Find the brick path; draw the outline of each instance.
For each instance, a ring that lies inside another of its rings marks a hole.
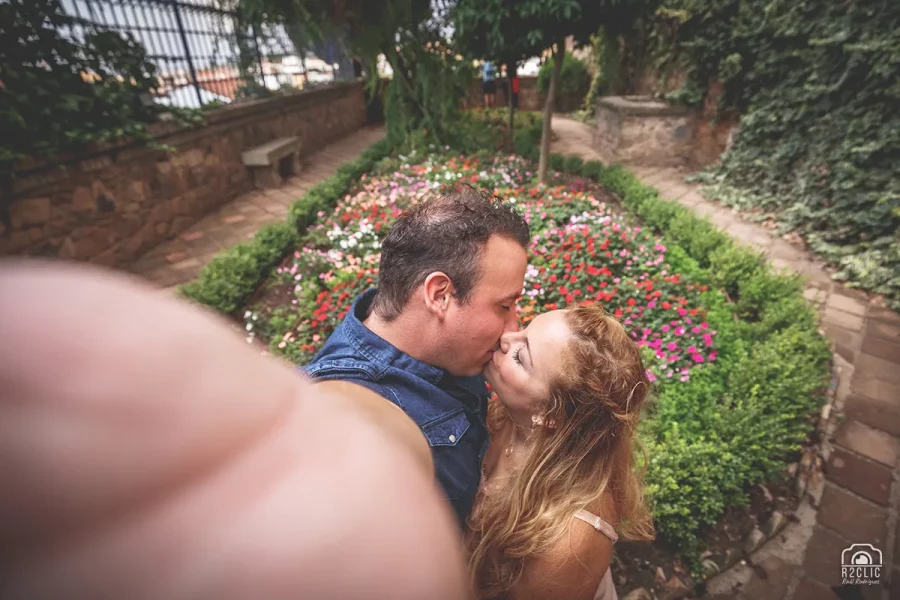
[[[842,598],[900,600],[900,539],[897,516],[900,496],[900,315],[870,302],[866,295],[832,281],[823,263],[760,226],[744,220],[728,207],[705,200],[695,186],[683,182],[685,174],[673,168],[633,168],[633,172],[644,182],[659,189],[663,197],[680,202],[744,243],[766,253],[774,266],[795,271],[806,278],[805,296],[820,309],[822,330],[832,344],[841,376],[830,417],[825,414],[825,437],[820,454],[825,464],[824,477],[809,484],[806,505],[797,511],[799,519],[753,557],[762,572],[740,565],[721,580],[739,584],[726,588],[714,578],[708,588],[716,599],[827,600]],[[883,552],[882,585],[849,589],[831,590],[841,584],[841,551],[854,543],[870,543]],[[591,131],[585,124],[554,115],[554,152],[582,155],[585,159],[600,159],[591,146]]]
[[[357,157],[364,149],[384,136],[383,127],[367,127],[323,148],[305,159],[301,174],[291,178],[277,189],[254,191],[236,198],[200,220],[181,235],[158,246],[144,255],[131,266],[130,270],[162,288],[168,288],[193,280],[216,254],[238,243],[250,239],[263,224],[285,219],[290,205],[304,194],[306,190],[334,174],[340,165]]]

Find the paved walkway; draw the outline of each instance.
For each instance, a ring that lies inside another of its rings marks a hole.
[[[680,202],[744,243],[766,253],[773,265],[800,273],[806,280],[805,296],[820,309],[822,330],[833,345],[839,381],[833,403],[823,411],[820,428],[824,438],[820,453],[822,469],[811,468],[806,497],[796,515],[799,519],[752,556],[757,569],[740,565],[708,582],[708,597],[719,599],[824,600],[858,598],[889,600],[900,599],[900,539],[897,515],[900,497],[900,315],[882,307],[862,293],[832,281],[826,267],[812,256],[762,227],[744,220],[728,207],[705,200],[694,185],[684,183],[685,172],[669,168],[635,168],[631,170],[645,183],[656,187],[665,198]],[[883,552],[881,586],[861,586],[861,590],[830,589],[841,584],[841,553],[853,543],[869,543]],[[591,131],[585,124],[554,115],[553,129],[557,136],[552,151],[600,159],[591,146]]]
[[[290,205],[304,194],[306,190],[334,174],[340,165],[357,157],[364,149],[384,136],[384,127],[367,127],[323,148],[305,159],[301,174],[287,180],[281,187],[271,190],[258,190],[240,196],[203,218],[179,236],[161,244],[136,261],[129,270],[165,289],[193,280],[216,254],[238,243],[251,238],[262,225],[285,219]]]

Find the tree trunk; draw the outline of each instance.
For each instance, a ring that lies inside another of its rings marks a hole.
[[[540,182],[546,184],[548,180],[552,117],[559,83],[561,69],[565,53],[565,38],[559,38],[557,42],[553,59],[554,63],[550,84],[543,113],[543,122],[538,173]]]

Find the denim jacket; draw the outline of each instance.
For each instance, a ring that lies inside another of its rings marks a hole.
[[[419,426],[431,447],[437,478],[462,525],[472,508],[481,477],[481,462],[488,445],[489,437],[485,421],[489,394],[482,376],[457,377],[405,354],[366,327],[362,322],[367,317],[376,290],[372,289],[358,297],[342,323],[336,329],[310,363],[302,368],[309,377],[319,380],[345,380],[365,386],[397,405]]]

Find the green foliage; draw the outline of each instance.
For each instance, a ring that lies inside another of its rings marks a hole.
[[[593,160],[583,163],[581,170],[581,176],[590,179],[594,181],[598,181],[602,174],[604,169],[604,165],[600,161]]]
[[[665,0],[654,34],[645,41],[649,47],[655,39],[677,40],[662,50],[666,62],[687,65],[688,80],[678,99],[701,105],[712,81],[720,81],[724,90],[719,108],[734,108],[743,113],[739,134],[720,166],[706,177],[709,195],[734,206],[774,215],[784,229],[802,232],[812,249],[840,268],[837,278],[886,296],[894,307],[900,307],[900,182],[896,165],[900,150],[900,113],[895,109],[900,92],[900,4],[893,0],[868,0],[857,2],[796,2],[789,0]]]
[[[316,185],[291,206],[287,222],[269,225],[261,229],[251,242],[240,244],[216,256],[204,269],[198,279],[181,287],[181,295],[224,314],[235,314],[245,303],[289,251],[297,245],[298,232],[304,231],[328,210],[332,208],[348,189],[391,151],[391,145],[386,139],[372,145],[363,152],[359,158],[342,165],[332,177]]]
[[[204,305],[224,314],[235,314],[284,256],[297,242],[297,230],[285,222],[265,226],[259,231],[251,242],[239,244],[218,255],[206,266],[197,280],[180,287],[180,293],[187,298]]]
[[[583,167],[584,163],[583,159],[579,156],[575,155],[572,155],[564,157],[563,166],[562,170],[572,173],[580,173]]]
[[[569,53],[564,55],[560,76],[560,88],[557,93],[565,97],[574,98],[576,105],[580,105],[591,84],[591,80],[585,62]],[[554,61],[551,57],[541,66],[537,79],[537,85],[540,92],[544,94],[548,94]],[[557,95],[557,102],[561,102],[561,97]]]
[[[13,0],[0,4],[0,80],[0,172],[9,174],[13,162],[25,157],[51,159],[79,149],[90,143],[105,143],[129,137],[147,141],[146,125],[156,120],[158,114],[166,108],[152,102],[151,93],[157,85],[154,66],[148,61],[145,49],[131,37],[100,28],[76,38],[60,33],[76,24],[76,20],[66,14],[58,0]]]
[[[787,459],[797,452],[811,428],[809,417],[816,412],[829,377],[830,351],[818,331],[816,314],[802,296],[797,277],[773,274],[758,254],[734,244],[729,237],[675,203],[665,200],[622,168],[615,165],[590,176],[617,195],[625,205],[678,247],[670,247],[667,257],[674,269],[727,291],[728,297],[710,290],[704,298],[709,326],[718,331],[717,341],[720,351],[715,369],[702,369],[683,386],[662,386],[642,430],[642,440],[651,458],[647,481],[659,532],[690,558],[699,556],[699,537],[704,529],[716,523],[728,507],[746,504],[748,487],[777,477]]]
[[[566,157],[564,155],[557,153],[551,153],[549,163],[551,169],[558,171],[564,170],[565,166]]]

